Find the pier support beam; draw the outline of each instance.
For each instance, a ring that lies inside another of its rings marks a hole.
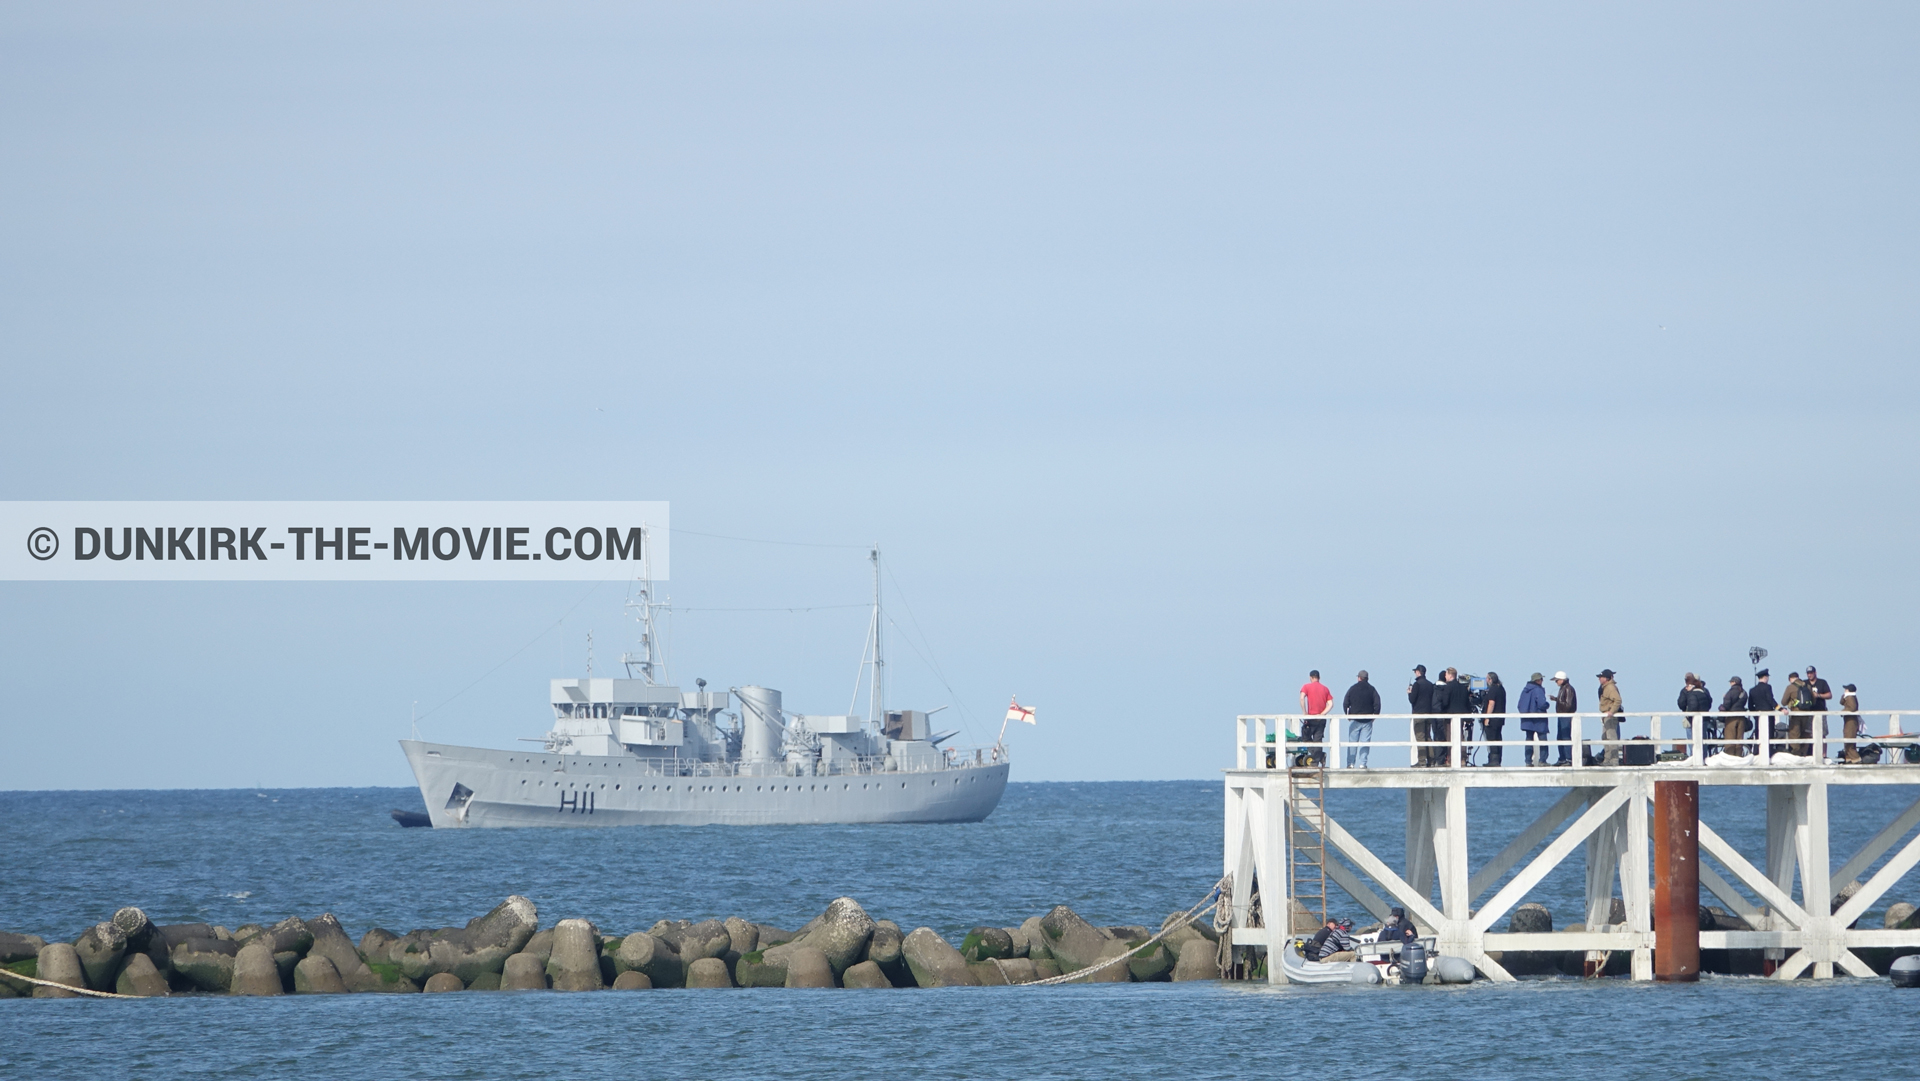
[[[1623,901],[1627,917],[1627,928],[1636,942],[1630,953],[1630,978],[1639,982],[1653,979],[1653,958],[1650,943],[1652,927],[1651,864],[1650,860],[1647,797],[1650,781],[1644,777],[1636,777],[1621,786],[1630,790],[1625,812],[1625,833],[1620,872]]]
[[[1438,859],[1438,818],[1445,813],[1444,790],[1430,787],[1409,787],[1407,791],[1407,817],[1405,833],[1405,882],[1423,898],[1431,898]],[[1431,932],[1438,929],[1416,919],[1423,931]]]
[[[1698,785],[1696,781],[1655,781],[1654,866],[1654,979],[1665,982],[1694,982],[1699,978],[1699,920]]]
[[[1802,905],[1809,915],[1807,948],[1811,953],[1815,979],[1833,978],[1834,963],[1841,948],[1833,919],[1828,810],[1828,786],[1825,781],[1816,780],[1798,788],[1801,811],[1798,834],[1798,851],[1802,892]]]
[[[1797,859],[1797,819],[1795,803],[1796,786],[1774,784],[1767,786],[1766,811],[1767,823],[1766,874],[1780,896],[1790,898],[1793,893]],[[1796,930],[1797,926],[1784,905],[1769,902],[1767,929],[1775,931]],[[1774,946],[1764,948],[1763,972],[1771,976],[1786,955],[1785,947]]]
[[[1586,844],[1585,904],[1584,921],[1588,931],[1598,931],[1612,925],[1613,887],[1622,850],[1622,841],[1625,825],[1625,807],[1622,803],[1609,819],[1602,823],[1588,836]],[[1599,805],[1610,790],[1600,788],[1586,789],[1589,808]]]

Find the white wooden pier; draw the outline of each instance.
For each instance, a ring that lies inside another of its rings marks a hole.
[[[1765,717],[1747,747],[1716,747],[1676,714],[1625,713],[1620,745],[1681,747],[1681,760],[1634,766],[1583,765],[1581,744],[1601,752],[1599,714],[1571,715],[1575,765],[1526,767],[1520,739],[1504,739],[1504,766],[1344,767],[1343,716],[1329,715],[1327,739],[1310,744],[1286,738],[1305,719],[1297,715],[1243,715],[1237,719],[1237,762],[1225,775],[1224,869],[1232,878],[1232,940],[1236,947],[1272,948],[1291,938],[1292,878],[1303,869],[1348,893],[1378,920],[1397,904],[1448,954],[1465,957],[1492,981],[1514,979],[1490,954],[1505,951],[1629,951],[1631,979],[1654,978],[1649,806],[1657,780],[1765,787],[1767,840],[1761,867],[1731,846],[1702,817],[1698,834],[1700,885],[1754,931],[1699,931],[1699,950],[1762,949],[1776,979],[1875,974],[1852,950],[1864,947],[1920,947],[1920,929],[1848,929],[1920,862],[1920,798],[1913,801],[1835,869],[1829,847],[1828,798],[1833,785],[1920,785],[1920,764],[1906,763],[1900,713],[1862,713],[1869,741],[1889,751],[1878,764],[1831,764],[1843,751],[1838,712],[1792,749],[1771,736]],[[1469,791],[1492,788],[1558,788],[1566,794],[1480,868],[1468,864]],[[1544,878],[1579,848],[1585,848],[1585,931],[1519,934],[1494,931]],[[1404,789],[1407,801],[1405,866],[1392,868],[1340,825],[1337,792],[1363,789]],[[1375,735],[1406,733],[1407,738],[1370,741],[1371,758],[1401,760],[1416,746],[1414,722],[1441,720],[1434,716],[1382,715],[1375,721]],[[1445,718],[1450,763],[1487,744],[1462,741],[1458,718]],[[1832,899],[1897,846],[1895,852],[1838,907]],[[1326,768],[1289,769],[1295,754],[1324,751]],[[1616,880],[1625,909],[1625,926],[1609,925]],[[1270,963],[1267,980],[1283,983],[1282,965]],[[1508,715],[1507,734],[1518,735],[1520,715]]]

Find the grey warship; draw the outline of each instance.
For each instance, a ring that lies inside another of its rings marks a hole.
[[[991,747],[960,748],[947,745],[956,732],[933,732],[933,711],[885,707],[878,547],[872,550],[875,590],[863,667],[869,691],[867,714],[798,714],[784,709],[781,691],[752,684],[711,691],[703,679],[691,691],[655,680],[664,670],[657,651],[651,583],[643,575],[634,609],[641,626],[639,652],[623,657],[627,678],[561,678],[550,680],[551,727],[537,748],[500,750],[401,740],[435,828],[978,822],[993,812],[1005,790],[1011,765],[1003,734]]]

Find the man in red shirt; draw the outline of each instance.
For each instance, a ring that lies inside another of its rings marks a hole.
[[[1300,737],[1302,742],[1311,744],[1324,742],[1327,722],[1324,716],[1330,712],[1332,697],[1331,690],[1321,683],[1319,671],[1312,670],[1309,681],[1300,688],[1301,711],[1308,718],[1302,721]],[[1311,760],[1318,764],[1325,764],[1324,749],[1316,748],[1308,751]]]

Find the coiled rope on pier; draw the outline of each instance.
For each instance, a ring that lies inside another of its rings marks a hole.
[[[1223,896],[1223,891],[1230,888],[1231,877],[1224,877],[1214,885],[1200,902],[1173,920],[1159,932],[1138,946],[1130,948],[1116,956],[1071,973],[1016,985],[1022,987],[1035,987],[1061,984],[1085,977],[1132,959],[1139,951],[1155,944],[1171,933],[1194,922]]]
[[[1233,876],[1228,872],[1217,885],[1218,895],[1212,921],[1216,935],[1229,936],[1232,928],[1233,910]],[[1220,980],[1228,979],[1233,967],[1233,950],[1217,950],[1216,967]]]
[[[1232,925],[1232,897],[1233,881],[1231,872],[1221,878],[1216,887],[1218,896],[1212,924],[1217,933],[1224,934],[1230,930]]]

